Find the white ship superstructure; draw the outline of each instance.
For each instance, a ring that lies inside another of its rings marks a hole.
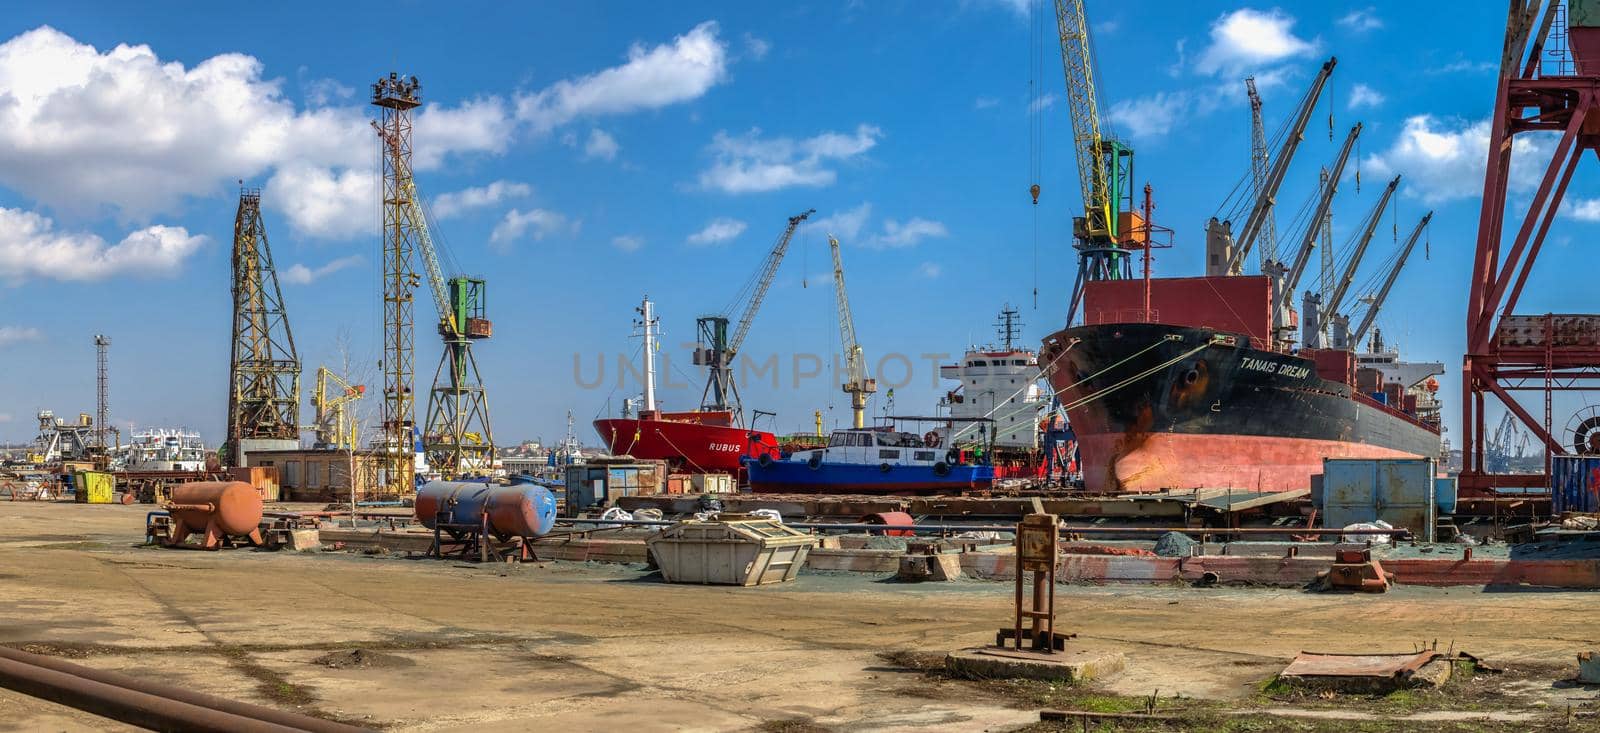
[[[1001,312],[997,327],[1001,345],[969,349],[958,363],[941,365],[940,377],[959,382],[959,386],[948,392],[941,403],[952,419],[949,427],[937,429],[941,445],[990,445],[998,449],[1037,450],[1040,445],[1039,425],[1042,412],[1049,404],[1049,394],[1041,385],[1037,352],[1014,347],[1020,327],[1016,311],[1008,306]]]
[[[198,433],[184,430],[148,429],[134,433],[126,455],[125,466],[128,471],[200,471],[206,468],[206,451]]]

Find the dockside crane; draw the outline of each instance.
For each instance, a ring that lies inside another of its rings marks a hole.
[[[1360,344],[1375,320],[1399,274],[1423,231],[1431,220],[1433,212],[1429,211],[1421,219],[1410,234],[1397,259],[1380,288],[1374,296],[1357,328],[1351,332],[1351,343]]]
[[[1262,103],[1253,75],[1245,80],[1251,112],[1251,137],[1252,145],[1251,164],[1253,191],[1258,201],[1265,193],[1270,156],[1266,140],[1262,112]],[[1261,229],[1260,267],[1263,272],[1269,271],[1269,263],[1277,261],[1275,218],[1269,202],[1264,223]]]
[[[832,256],[836,301],[841,337],[841,346],[846,358],[846,380],[842,385],[843,391],[850,396],[854,428],[865,428],[865,409],[869,396],[877,391],[876,380],[868,376],[862,349],[857,340],[846,287],[839,242],[833,235],[829,234],[828,239]]]
[[[1272,161],[1271,167],[1258,189],[1256,198],[1244,226],[1236,237],[1236,246],[1227,269],[1227,273],[1238,273],[1250,251],[1266,231],[1272,219],[1277,193],[1286,177],[1289,166],[1301,141],[1312,113],[1337,63],[1337,57],[1330,57],[1323,65],[1303,98],[1290,127]],[[1294,287],[1288,287],[1287,291],[1292,292]],[[1321,221],[1320,214],[1314,221]]]
[[[692,360],[695,365],[708,367],[708,376],[702,399],[702,410],[731,412],[735,425],[744,425],[743,409],[732,374],[732,366],[782,262],[795,231],[815,210],[810,209],[791,217],[753,279],[740,294],[748,290],[749,296],[737,326],[730,335],[729,330],[731,307],[723,314],[703,316],[696,320],[698,338]]]
[[[1073,130],[1073,141],[1084,214],[1073,219],[1074,246],[1079,255],[1079,266],[1069,306],[1068,323],[1075,319],[1085,281],[1133,278],[1130,251],[1144,248],[1149,234],[1133,204],[1133,149],[1103,134],[1088,25],[1083,0],[1054,0],[1068,106]]]
[[[445,277],[410,167],[409,126],[401,133],[373,123],[388,152],[387,158],[396,170],[397,192],[394,215],[400,218],[404,230],[410,233],[424,266],[425,276],[438,313],[437,329],[444,346],[429,397],[423,433],[423,449],[432,467],[448,478],[490,470],[494,453],[487,395],[472,350],[472,342],[492,337],[492,324],[486,317],[485,280],[465,277]],[[410,282],[415,286],[417,278],[413,275]]]
[[[351,412],[351,405],[365,395],[365,385],[350,385],[346,380],[324,366],[318,368],[312,401],[315,412],[314,434],[315,438],[314,447],[320,449],[355,450],[359,445],[359,427]]]

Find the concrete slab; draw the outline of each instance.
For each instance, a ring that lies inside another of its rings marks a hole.
[[[1023,678],[1061,681],[1073,684],[1094,680],[1103,680],[1120,672],[1125,667],[1125,656],[1119,652],[1093,651],[1082,649],[1070,649],[1052,654],[987,646],[964,649],[952,652],[945,659],[946,670],[955,676],[973,679]]]

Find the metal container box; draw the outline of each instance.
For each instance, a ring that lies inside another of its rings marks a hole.
[[[1566,512],[1595,513],[1600,512],[1600,456],[1551,456],[1551,487],[1552,511],[1556,516]]]
[[[566,471],[566,510],[570,517],[592,507],[613,504],[622,497],[659,494],[666,488],[667,474],[664,462],[658,461],[639,462],[599,462],[567,466]]]
[[[725,514],[712,521],[686,520],[664,529],[646,541],[667,582],[749,586],[790,581],[796,577],[816,539],[770,518]]]
[[[114,503],[115,477],[112,473],[97,471],[81,471],[76,474],[74,481],[75,499],[76,503],[105,504]]]
[[[1435,504],[1440,515],[1454,515],[1458,499],[1458,479],[1454,477],[1437,477],[1435,481]]]
[[[1414,538],[1426,542],[1433,542],[1437,511],[1435,489],[1435,465],[1432,459],[1330,459],[1324,459],[1322,503],[1323,525],[1332,529],[1352,524],[1382,520],[1398,528],[1408,529]]]

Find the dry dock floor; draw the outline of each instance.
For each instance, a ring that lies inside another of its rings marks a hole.
[[[635,567],[552,562],[503,567],[339,553],[193,552],[140,548],[145,507],[0,502],[0,643],[246,700],[396,730],[699,731],[1009,730],[1038,727],[1039,704],[924,674],[903,659],[986,643],[1009,618],[1011,583],[970,581],[933,585],[898,584],[865,574],[806,574],[788,585],[754,588],[672,586]],[[1497,592],[1404,588],[1383,596],[1319,595],[1290,590],[1062,586],[1058,593],[1059,627],[1078,633],[1078,646],[1124,653],[1127,671],[1097,686],[1108,695],[1178,694],[1261,711],[1276,704],[1262,699],[1261,684],[1298,652],[1410,651],[1419,643],[1452,645],[1519,673],[1511,696],[1476,713],[1504,717],[1505,730],[1547,727],[1543,715],[1567,706],[1594,711],[1599,690],[1559,682],[1573,676],[1575,652],[1600,648],[1600,594],[1579,592]],[[0,689],[0,730],[122,730],[123,725]],[[1423,720],[1454,719],[1445,709],[1393,729],[1424,729]],[[1310,715],[1358,714],[1332,706]]]

